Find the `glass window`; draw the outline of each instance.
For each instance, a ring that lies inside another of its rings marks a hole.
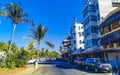
[[[89,5],[88,10],[88,11],[93,12],[95,12],[95,6],[93,5]]]
[[[89,22],[89,16],[84,20],[83,24],[84,22],[84,25],[87,25]]]
[[[79,43],[82,44],[82,41],[80,39]]]
[[[96,18],[96,16],[92,15],[90,17],[90,21],[97,21]]]
[[[93,39],[92,41],[93,45],[98,45],[98,40],[97,39]]]
[[[82,29],[80,28],[82,27],[78,26],[78,30]]]
[[[92,39],[85,42],[85,47],[88,48],[93,46],[94,45],[98,45],[98,40],[96,39]]]
[[[92,40],[93,39],[89,40],[86,42],[85,43],[85,47],[88,48],[94,45],[92,45]]]
[[[96,26],[92,26],[91,29],[92,34],[93,33],[97,33],[98,27]]]
[[[86,37],[91,34],[91,27],[90,27],[86,29],[84,33],[85,33],[84,36]]]
[[[84,35],[80,32],[78,33],[80,38],[82,36]]]

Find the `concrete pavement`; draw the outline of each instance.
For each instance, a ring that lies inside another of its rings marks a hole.
[[[112,75],[112,73],[96,73],[88,71],[78,69],[72,65],[65,63],[58,63],[56,64],[50,64],[46,65],[48,64],[44,65],[45,64],[40,65],[40,68],[35,71],[32,75]]]
[[[24,70],[15,74],[11,74],[14,75],[30,75],[39,68],[40,68],[40,66],[39,64],[37,68],[36,69],[33,64],[26,66],[29,67]]]

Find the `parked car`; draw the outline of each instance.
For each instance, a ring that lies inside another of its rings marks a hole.
[[[44,58],[41,58],[38,60],[42,62],[45,61],[47,60]]]
[[[75,59],[74,61],[75,65],[80,66],[78,67],[83,67],[85,64],[85,58],[80,57],[80,58]]]
[[[28,62],[28,64],[33,64],[34,63],[36,59],[30,59]]]
[[[87,58],[85,62],[85,66],[86,70],[92,70],[96,72],[111,72],[112,70],[112,66],[108,63],[102,63],[99,58]]]

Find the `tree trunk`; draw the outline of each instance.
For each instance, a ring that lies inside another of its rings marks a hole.
[[[39,58],[40,48],[40,42],[38,42],[38,46],[37,55],[37,60]]]
[[[37,68],[38,63],[39,59],[40,47],[40,41],[38,41],[38,46],[37,55],[35,68]]]
[[[12,31],[12,34],[10,42],[8,51],[10,52],[12,43],[14,37],[14,33],[16,28],[16,24],[15,23]]]

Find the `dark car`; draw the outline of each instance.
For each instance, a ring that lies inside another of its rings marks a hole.
[[[85,66],[86,70],[92,70],[96,72],[111,72],[112,70],[112,66],[110,64],[106,63],[101,63],[100,59],[98,58],[87,58],[85,62]]]
[[[82,58],[78,58],[74,60],[75,65],[81,67],[83,67],[85,63],[85,59],[81,57]]]

